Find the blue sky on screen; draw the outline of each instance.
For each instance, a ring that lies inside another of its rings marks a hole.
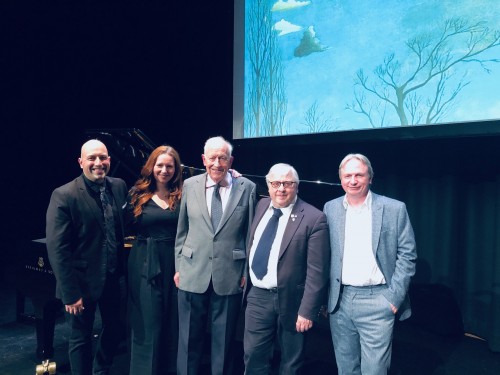
[[[497,0],[425,0],[417,1],[373,0],[342,1],[328,0],[281,0],[269,2],[274,31],[277,37],[283,70],[287,105],[285,119],[288,134],[308,133],[304,123],[304,115],[315,104],[317,113],[328,119],[328,131],[401,126],[401,122],[394,109],[386,107],[384,121],[372,114],[372,120],[352,109],[356,98],[365,98],[365,108],[380,108],[386,103],[379,100],[370,92],[355,85],[357,73],[362,69],[367,79],[367,86],[380,84],[374,72],[392,53],[400,65],[398,83],[408,78],[415,69],[417,61],[406,45],[413,38],[428,37],[432,45],[443,32],[446,20],[457,18],[472,24],[481,22],[492,32],[500,30],[500,6]],[[474,58],[484,60],[499,59],[482,64],[475,62],[460,62],[449,69],[445,90],[449,93],[462,82],[463,86],[437,123],[458,122],[500,118],[500,45],[487,50]],[[433,97],[437,84],[437,78],[417,91],[423,103]],[[458,56],[465,48],[465,39],[450,40],[448,46],[453,54]],[[247,98],[250,81],[248,50],[245,54],[245,95]],[[309,36],[310,45],[304,45],[305,33]],[[254,0],[247,0],[246,5],[247,10]]]

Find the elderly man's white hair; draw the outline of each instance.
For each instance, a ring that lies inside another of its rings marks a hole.
[[[219,149],[225,147],[223,146],[227,146],[229,156],[233,155],[232,154],[233,146],[226,140],[221,136],[216,136],[218,137],[213,137],[208,139],[205,144],[204,147],[204,151],[205,155],[207,153],[209,149]]]
[[[270,183],[269,177],[275,175],[286,175],[289,173],[291,173],[294,180],[297,184],[298,185],[300,181],[299,182],[299,177],[297,172],[294,168],[294,167],[288,164],[284,163],[277,163],[271,167],[267,175],[266,176],[266,181]]]

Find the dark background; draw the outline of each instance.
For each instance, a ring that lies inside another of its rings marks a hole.
[[[2,2],[0,6],[1,64],[1,145],[3,157],[2,189],[3,193],[4,238],[23,236],[34,238],[43,237],[45,210],[52,190],[78,175],[81,171],[77,163],[86,129],[109,128],[139,128],[157,144],[168,143],[177,148],[185,165],[202,166],[200,157],[205,139],[215,135],[232,136],[232,95],[233,1],[188,2],[146,1],[33,1]]]
[[[17,241],[44,237],[46,209],[52,190],[81,174],[77,161],[88,129],[140,129],[157,145],[167,142],[178,150],[185,165],[202,168],[201,155],[207,137],[221,135],[232,141],[233,55],[233,0],[204,1],[32,1],[18,0],[0,2],[0,121],[2,250],[15,250]],[[266,193],[261,178],[275,162],[288,162],[295,166],[302,180],[331,182],[327,186],[302,181],[298,195],[321,209],[326,201],[343,194],[338,185],[338,163],[348,152],[360,152],[369,156],[375,171],[373,191],[406,201],[419,246],[419,257],[425,267],[418,266],[416,281],[438,283],[451,287],[466,317],[466,328],[476,333],[489,332],[500,351],[499,319],[500,301],[498,266],[500,211],[500,120],[484,122],[268,138],[255,140],[234,140],[235,168],[259,184],[260,193]],[[3,251],[2,264],[9,263],[11,251]]]
[[[233,0],[203,2],[127,1],[20,1],[0,3],[2,45],[0,86],[3,93],[0,101],[2,133],[0,137],[3,157],[3,238],[44,237],[44,215],[52,189],[79,175],[77,160],[88,129],[139,128],[156,144],[167,143],[177,148],[185,165],[203,168],[200,157],[204,141],[211,136],[220,135],[232,140]],[[485,123],[405,129],[382,129],[313,136],[273,137],[261,140],[234,140],[235,168],[250,176],[262,176],[274,162],[289,162],[297,168],[301,179],[338,182],[337,165],[347,152],[364,152],[372,161],[376,174],[374,184],[391,174],[437,177],[445,172],[460,175],[464,180],[479,175],[491,176],[498,173],[498,144],[500,124],[495,121]],[[302,184],[301,195],[321,208],[325,201],[342,193],[337,187]]]

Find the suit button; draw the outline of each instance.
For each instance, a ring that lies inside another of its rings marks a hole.
[[[210,255],[209,260],[212,260],[212,257]]]

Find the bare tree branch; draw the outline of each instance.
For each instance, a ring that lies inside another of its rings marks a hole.
[[[491,73],[491,65],[499,63],[500,59],[483,59],[479,56],[486,51],[500,46],[500,31],[491,31],[484,22],[471,23],[463,18],[455,18],[445,21],[442,30],[434,34],[428,33],[413,37],[407,41],[406,45],[410,52],[409,59],[404,65],[412,67],[407,72],[403,71],[403,65],[395,57],[394,53],[389,54],[380,65],[375,68],[373,80],[369,80],[362,69],[356,73],[354,95],[356,100],[345,108],[368,117],[372,126],[384,126],[373,117],[373,108],[377,108],[376,104],[385,103],[393,108],[401,126],[414,124],[423,119],[423,113],[426,112],[425,123],[435,123],[443,118],[456,99],[459,94],[469,83],[462,78],[456,83],[452,83],[451,78],[454,70],[461,64],[477,63],[487,73]],[[360,94],[360,89],[370,95],[371,105],[365,96]],[[455,88],[449,90],[447,86],[455,84]],[[427,99],[423,100],[426,95]]]

